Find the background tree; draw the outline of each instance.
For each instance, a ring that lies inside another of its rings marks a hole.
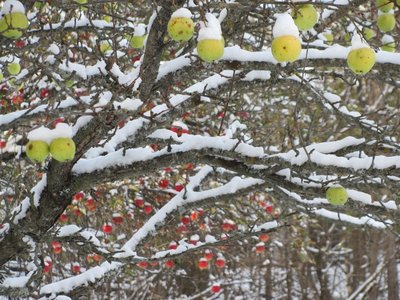
[[[400,56],[397,52],[399,36],[399,1],[311,1],[319,21],[309,30],[300,32],[301,54],[278,64],[271,47],[288,25],[272,30],[280,14],[290,12],[297,24],[303,3],[296,1],[191,1],[176,0],[142,1],[23,1],[1,1],[0,38],[1,90],[0,141],[1,172],[0,181],[0,293],[11,297],[56,298],[118,298],[147,299],[224,297],[229,299],[239,294],[249,298],[358,299],[398,299],[400,147],[399,143]],[[174,12],[183,7],[189,9],[194,25],[194,37],[176,42],[168,35],[167,29]],[[359,44],[371,46],[376,61],[369,72],[367,67],[346,63],[353,36],[360,36]],[[50,144],[59,137],[72,139],[77,151],[68,153],[50,146],[51,156],[28,145],[29,140],[40,140]],[[336,185],[344,187],[350,199],[343,205],[334,205],[326,199],[326,189]],[[198,45],[199,31],[211,28],[204,39],[215,39],[213,49],[224,46],[223,53],[204,53]]]

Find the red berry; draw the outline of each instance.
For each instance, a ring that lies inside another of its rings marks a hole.
[[[80,272],[80,265],[77,263],[73,263],[71,269],[72,273],[77,274],[81,273]]]
[[[224,268],[226,263],[225,259],[222,257],[218,257],[215,261],[215,266],[219,268]]]
[[[122,215],[117,213],[115,214],[113,214],[112,221],[113,223],[118,225],[123,223],[124,220]]]
[[[159,187],[163,189],[167,188],[169,185],[169,180],[165,179],[163,179],[159,181]]]
[[[60,254],[62,251],[62,246],[60,242],[54,241],[51,244],[52,248],[52,252],[56,254]]]
[[[180,184],[176,184],[174,188],[177,192],[179,192],[183,190],[184,188],[184,186]]]
[[[83,192],[79,192],[73,196],[73,199],[79,201],[83,199],[85,195]]]
[[[181,222],[185,225],[189,225],[190,223],[190,217],[188,216],[183,216],[181,220]]]
[[[0,149],[2,149],[6,147],[7,142],[4,140],[0,140]]]
[[[212,251],[207,249],[208,250],[205,250],[204,256],[208,261],[212,260],[212,259],[214,255]]]
[[[264,233],[259,236],[259,240],[263,242],[267,242],[269,239],[269,235],[265,233]]]
[[[148,262],[146,261],[142,261],[137,264],[137,265],[142,268],[144,268],[144,269],[148,267]]]
[[[260,253],[264,252],[266,248],[265,249],[265,245],[264,242],[261,242],[257,244],[255,249],[256,251],[256,253]]]
[[[15,46],[18,48],[23,48],[25,46],[25,42],[22,40],[18,40],[15,42]]]
[[[66,213],[62,213],[59,217],[59,221],[62,222],[67,222],[69,218],[68,219],[68,215]]]
[[[12,99],[12,103],[16,105],[18,105],[22,103],[24,99],[22,95],[15,95],[17,96],[13,96]]]
[[[102,227],[102,231],[106,234],[111,234],[112,232],[112,224],[108,223],[106,225],[105,223]]]
[[[214,293],[219,293],[221,290],[221,286],[219,284],[215,284],[211,287],[211,291]]]
[[[273,211],[273,206],[269,205],[268,204],[265,208],[266,212],[268,213],[272,213]]]
[[[144,199],[138,198],[136,199],[135,200],[135,204],[136,206],[141,208],[144,207]]]
[[[168,248],[171,250],[173,250],[177,249],[178,246],[176,242],[174,241],[173,241],[169,244]]]
[[[174,266],[174,261],[173,260],[169,260],[165,262],[165,266],[168,268],[173,268]]]
[[[152,213],[153,209],[152,205],[149,203],[145,203],[144,208],[144,212],[148,215]]]
[[[86,200],[85,204],[84,204],[87,210],[90,211],[95,211],[96,209],[96,204],[94,199],[92,198],[88,198],[90,199]]]
[[[199,263],[198,261],[198,266],[200,270],[204,270],[208,268],[208,260],[205,258],[200,258]]]

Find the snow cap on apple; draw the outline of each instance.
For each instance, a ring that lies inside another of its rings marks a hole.
[[[370,48],[370,47],[366,41],[360,37],[360,35],[355,31],[352,38],[352,44],[351,49],[347,57],[347,63],[350,69],[356,74],[362,75],[367,73],[371,70],[375,63],[376,59],[374,50]]]
[[[179,8],[171,15],[171,19],[174,18],[192,18],[192,13],[186,8]]]
[[[25,14],[25,8],[23,4],[19,1],[15,0],[6,0],[3,5],[2,9],[1,10],[1,14],[2,16],[7,14],[19,12]]]
[[[279,62],[293,62],[299,58],[301,51],[301,41],[299,35],[299,30],[290,14],[285,13],[283,14],[276,14],[276,21],[273,28],[273,33],[274,39],[272,43],[271,49],[273,57]]]
[[[276,21],[273,28],[273,37],[276,38],[283,36],[289,35],[294,36],[300,39],[299,36],[300,36],[298,27],[295,24],[293,19],[291,15],[287,13],[284,13],[280,14],[275,14],[276,20]]]
[[[191,39],[193,35],[194,29],[194,24],[192,20],[192,14],[188,9],[184,8],[180,8],[172,14],[167,26],[167,30],[170,37],[175,41],[187,41]]]
[[[134,29],[133,37],[134,36],[144,36],[146,33],[146,25],[142,23],[138,23]]]
[[[199,31],[197,49],[198,54],[201,59],[207,62],[211,62],[219,59],[223,56],[224,52],[225,43],[222,34],[220,23],[216,17],[210,13],[206,13],[206,22],[200,22],[201,29]]]
[[[0,33],[4,36],[8,38],[15,39],[21,37],[23,33],[21,30],[28,28],[29,22],[25,14],[25,8],[22,3],[16,0],[6,0],[1,10],[0,27]]]

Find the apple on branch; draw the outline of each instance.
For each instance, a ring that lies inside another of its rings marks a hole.
[[[301,44],[299,36],[299,31],[292,18],[289,14],[285,13],[286,14],[279,14],[273,28],[273,33],[274,39],[272,43],[271,49],[273,57],[279,62],[293,62],[297,60],[300,55],[301,51]]]
[[[180,8],[172,14],[167,26],[167,30],[170,37],[175,41],[186,41],[190,40],[193,35],[194,29],[194,24],[192,20],[192,14],[188,9],[184,8]]]

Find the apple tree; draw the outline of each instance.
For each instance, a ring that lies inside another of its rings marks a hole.
[[[400,56],[398,52],[400,1],[330,0],[307,1],[181,0],[133,1],[69,0],[25,1],[1,0],[0,40],[0,294],[16,298],[69,299],[102,297],[160,299],[183,296],[232,298],[236,295],[274,299],[282,296],[321,299],[399,298],[400,162]]]

